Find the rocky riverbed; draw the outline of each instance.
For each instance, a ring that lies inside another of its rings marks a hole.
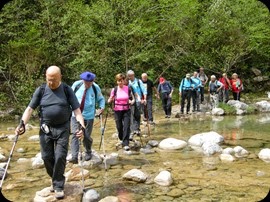
[[[107,128],[105,132],[105,154],[98,150],[100,138],[100,129],[97,119],[93,134],[94,142],[93,149],[95,150],[93,159],[88,162],[83,162],[85,181],[84,185],[86,190],[83,195],[82,188],[80,164],[76,165],[68,163],[66,170],[66,197],[64,201],[78,201],[84,196],[85,201],[190,201],[257,201],[265,197],[270,187],[270,174],[269,170],[270,150],[270,143],[268,139],[269,130],[267,125],[270,121],[270,116],[266,114],[231,117],[216,117],[209,114],[200,115],[196,114],[178,118],[164,119],[161,111],[155,114],[156,126],[151,126],[151,137],[136,138],[136,142],[131,143],[132,148],[131,152],[125,152],[116,148],[118,142],[115,132],[115,127],[112,117],[108,118]],[[45,201],[55,201],[54,197],[48,191],[50,180],[46,173],[39,155],[39,145],[36,125],[34,121],[25,134],[19,138],[8,172],[7,178],[4,182],[2,193],[9,199],[15,201],[30,201],[35,199],[41,201],[40,196]],[[0,125],[1,157],[1,167],[4,167],[14,138],[12,124]],[[147,135],[147,127],[141,125],[143,135]],[[106,161],[107,172],[105,169]]]

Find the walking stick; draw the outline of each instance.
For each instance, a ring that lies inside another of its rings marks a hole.
[[[148,134],[149,138],[151,135],[150,127],[149,120],[148,112],[147,105],[147,100],[146,103],[144,106],[144,111],[145,117],[147,120]]]
[[[85,189],[84,177],[83,166],[83,158],[82,151],[83,153],[82,149],[83,151],[82,146],[83,148],[82,144],[82,140],[80,138],[79,142],[80,162],[80,167],[82,178],[82,190],[84,194],[86,190]],[[80,122],[77,122],[77,123],[79,126],[79,131],[82,130],[85,135],[85,129],[81,126]]]
[[[102,126],[103,122],[102,124],[102,114],[100,114],[99,118],[100,116],[101,130],[101,139],[99,147],[99,151],[101,147],[101,143],[102,144],[103,150],[104,161],[105,167],[105,171],[107,171],[106,155],[105,150],[104,134],[106,126],[107,119],[109,111],[108,108],[106,114],[106,115],[104,123],[104,126]]]
[[[7,173],[7,170],[9,166],[9,164],[11,160],[12,155],[15,147],[18,140],[19,134],[16,132],[15,140],[14,140],[12,148],[10,152],[8,160],[5,168],[4,173],[1,180],[0,187],[0,197],[1,201],[6,202],[11,202],[11,201],[5,198],[2,193],[2,186]],[[19,126],[18,126],[19,128],[23,127],[24,129],[22,133],[22,135],[25,131],[24,124],[23,120],[21,120]]]

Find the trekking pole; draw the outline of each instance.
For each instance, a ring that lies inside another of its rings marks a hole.
[[[80,158],[80,166],[82,178],[82,189],[83,193],[85,192],[84,177],[83,160],[82,149],[83,151],[82,146],[83,148],[82,144],[82,140],[80,138],[79,142]],[[79,124],[79,131],[82,130],[85,135],[85,129],[81,126],[80,122],[76,122]]]
[[[108,116],[109,112],[108,108],[106,114],[104,124],[104,126],[102,126],[102,115],[100,115],[101,131],[101,139],[99,147],[99,151],[101,147],[101,143],[103,148],[104,163],[105,167],[105,171],[107,171],[106,155],[105,150],[104,134],[106,126]]]
[[[149,138],[151,135],[150,127],[149,120],[148,111],[147,106],[148,108],[147,104],[147,100],[146,103],[144,106],[144,111],[145,117],[147,120],[148,134]]]
[[[7,170],[9,166],[9,164],[11,160],[11,158],[13,154],[14,149],[18,140],[19,134],[16,132],[15,140],[14,140],[12,148],[10,152],[8,160],[5,168],[4,173],[1,180],[0,187],[0,199],[5,199],[5,201],[9,202],[9,200],[4,197],[2,193],[2,186],[7,173]],[[24,130],[23,131],[21,134],[23,134],[25,131],[24,123],[23,120],[21,120],[19,126],[18,126],[20,129],[22,126]]]

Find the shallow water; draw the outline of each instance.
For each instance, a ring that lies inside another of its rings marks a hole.
[[[262,148],[270,148],[269,133],[270,114],[242,116],[215,117],[194,115],[180,119],[172,118],[170,120],[163,118],[162,112],[155,114],[156,122],[156,126],[151,128],[151,138],[142,138],[144,143],[150,139],[161,140],[168,137],[172,137],[186,141],[193,135],[202,132],[215,131],[224,136],[225,142],[222,147],[233,147],[239,145],[248,150],[251,154],[246,158],[238,159],[234,162],[230,163],[225,163],[220,161],[217,155],[209,157],[203,155],[195,152],[188,148],[181,150],[169,152],[158,150],[153,154],[124,155],[119,149],[120,163],[110,168],[107,172],[101,168],[94,168],[90,170],[90,176],[85,182],[86,188],[92,188],[97,190],[102,197],[110,195],[117,195],[126,201],[234,201],[257,201],[265,197],[269,190],[270,186],[270,165],[257,158],[257,155]],[[16,163],[18,158],[30,158],[35,156],[39,151],[39,142],[28,142],[26,138],[37,134],[37,130],[30,130],[20,137],[15,149],[8,172],[9,174],[3,185],[2,193],[9,199],[15,201],[30,201],[34,198],[35,192],[41,190],[42,188],[50,186],[50,180],[44,169],[32,169],[30,163],[28,165]],[[105,143],[106,153],[108,154],[116,151],[115,145],[118,141],[111,136],[115,131],[115,126],[112,116],[107,121],[107,128],[105,134]],[[138,168],[150,176],[146,183],[140,183],[128,182],[121,179],[122,175],[133,168]],[[167,170],[172,173],[174,181],[170,187],[161,187],[153,183],[153,178],[162,170]],[[94,127],[93,136],[94,141],[93,149],[101,153],[98,149],[100,140],[100,130],[98,120],[96,120],[96,126]],[[15,122],[0,123],[0,134],[12,134],[14,131],[7,131],[7,127],[14,127]],[[5,152],[7,157],[13,143],[7,140],[0,140],[1,146]],[[27,151],[21,154],[15,151],[19,148],[23,148]],[[142,133],[146,133],[147,127],[141,126]],[[70,165],[68,165],[66,170],[70,170]]]

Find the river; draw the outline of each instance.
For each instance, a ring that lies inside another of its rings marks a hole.
[[[185,118],[177,119],[178,118],[165,119],[161,111],[155,114],[156,126],[151,128],[151,138],[141,138],[145,142],[150,139],[161,141],[163,138],[172,137],[187,141],[192,135],[203,132],[214,131],[224,136],[225,141],[222,147],[234,147],[238,145],[242,146],[251,153],[248,157],[239,159],[230,163],[220,162],[218,155],[208,157],[198,153],[187,147],[187,149],[167,152],[157,149],[155,153],[151,154],[138,153],[137,155],[127,155],[119,150],[120,161],[118,165],[112,167],[107,171],[101,168],[95,168],[90,170],[90,176],[86,181],[86,187],[95,189],[100,193],[101,197],[112,195],[125,195],[126,201],[138,201],[142,202],[155,201],[246,201],[258,201],[265,197],[269,190],[270,186],[270,165],[257,158],[257,155],[262,148],[270,148],[269,136],[270,132],[270,115],[266,114],[239,116],[232,116],[216,117],[201,115],[193,115]],[[30,142],[26,139],[33,135],[37,135],[39,130],[35,129],[26,132],[23,136],[20,136],[8,170],[8,178],[4,181],[2,193],[10,200],[15,201],[30,201],[34,198],[35,192],[41,190],[42,188],[50,186],[50,180],[46,173],[44,168],[38,169],[32,169],[31,164],[18,164],[16,159],[23,158],[33,158],[39,151],[39,142]],[[117,140],[112,137],[112,134],[116,132],[114,121],[111,115],[108,119],[105,135],[105,148],[107,154],[117,151],[115,147]],[[138,168],[149,175],[149,180],[145,183],[136,183],[122,180],[123,174],[134,168]],[[154,177],[162,170],[167,170],[171,172],[174,180],[172,185],[168,187],[160,187],[153,182]],[[94,142],[93,149],[101,153],[98,149],[100,140],[100,127],[97,120],[94,128],[93,135]],[[0,135],[12,134],[14,132],[8,129],[15,126],[17,122],[7,122],[0,125]],[[4,140],[0,140],[2,149],[7,157],[12,146],[12,141]],[[24,147],[25,153],[18,153],[16,149]],[[141,125],[142,133],[148,129]],[[33,126],[38,124],[36,122],[32,122]],[[71,167],[67,165],[67,171]]]

